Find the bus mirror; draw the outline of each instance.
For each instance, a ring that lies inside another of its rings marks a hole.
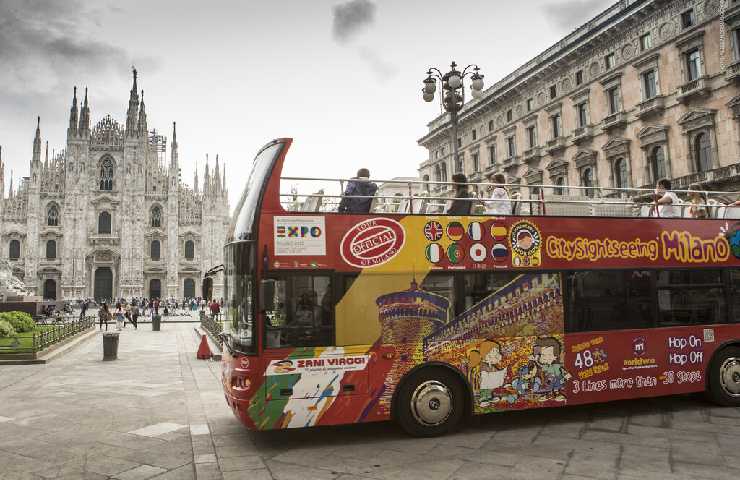
[[[276,286],[276,280],[267,279],[260,282],[260,293],[259,297],[260,305],[260,310],[265,311],[271,311],[275,310],[274,302]]]

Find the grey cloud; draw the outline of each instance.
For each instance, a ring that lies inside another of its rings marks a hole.
[[[380,56],[377,52],[367,47],[359,47],[358,52],[360,57],[379,78],[387,79],[396,76],[398,73],[398,67],[388,62],[382,58]]]
[[[544,12],[549,21],[557,28],[563,30],[573,30],[578,27],[615,2],[614,0],[566,0],[558,2],[550,2],[544,6]]]
[[[375,21],[375,16],[376,6],[371,0],[349,0],[349,1],[333,7],[333,37],[339,42],[345,42],[361,30],[370,25]]]

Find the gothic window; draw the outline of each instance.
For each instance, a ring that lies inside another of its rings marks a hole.
[[[694,155],[696,164],[695,166],[698,172],[702,172],[711,170],[711,147],[709,137],[707,133],[702,132],[702,133],[697,134],[694,140]]]
[[[651,151],[649,160],[652,177],[652,183],[654,184],[660,179],[666,177],[665,158],[665,154],[662,146],[655,146]]]
[[[104,211],[99,214],[98,225],[98,234],[111,234],[112,230],[111,229],[111,215],[108,211]]]
[[[156,261],[160,260],[160,244],[159,240],[153,240],[150,245],[150,256],[151,260]]]
[[[622,158],[618,158],[614,163],[614,183],[616,188],[628,188],[627,175],[627,170],[626,161]]]
[[[16,239],[14,239],[10,241],[9,246],[9,259],[12,260],[16,260],[20,258],[20,241]]]
[[[107,157],[102,160],[100,170],[100,190],[104,190],[109,191],[113,190],[113,160],[109,157]]]
[[[592,187],[594,186],[593,171],[591,168],[586,168],[582,171],[581,178],[581,186],[586,188],[584,191],[585,195],[589,197],[594,197],[594,191]]]
[[[193,260],[194,258],[194,242],[191,240],[189,240],[185,242],[185,258],[188,260]]]
[[[151,218],[150,223],[151,227],[153,227],[157,228],[161,227],[161,208],[158,206],[154,206],[151,211]]]
[[[46,258],[49,259],[55,259],[56,257],[56,241],[54,240],[48,240],[46,243]]]
[[[51,204],[47,211],[47,226],[58,226],[59,220],[59,213],[58,208],[55,204]]]

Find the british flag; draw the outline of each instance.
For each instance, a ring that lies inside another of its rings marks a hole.
[[[424,234],[427,240],[435,242],[441,239],[443,234],[443,230],[442,226],[439,222],[435,221],[430,221],[425,224],[424,230]]]

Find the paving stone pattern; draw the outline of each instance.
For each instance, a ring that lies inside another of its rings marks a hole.
[[[99,334],[50,364],[0,367],[0,480],[91,479],[145,480],[238,479],[242,480],[289,479],[557,479],[568,480],[605,479],[624,480],[651,479],[736,479],[740,461],[740,409],[714,407],[697,395],[612,403],[603,405],[511,413],[476,418],[464,431],[441,438],[410,439],[391,423],[259,433],[247,432],[226,407],[219,381],[219,363],[195,360],[197,345],[191,324],[173,324],[156,333],[147,328],[122,331],[118,361],[104,362]]]

